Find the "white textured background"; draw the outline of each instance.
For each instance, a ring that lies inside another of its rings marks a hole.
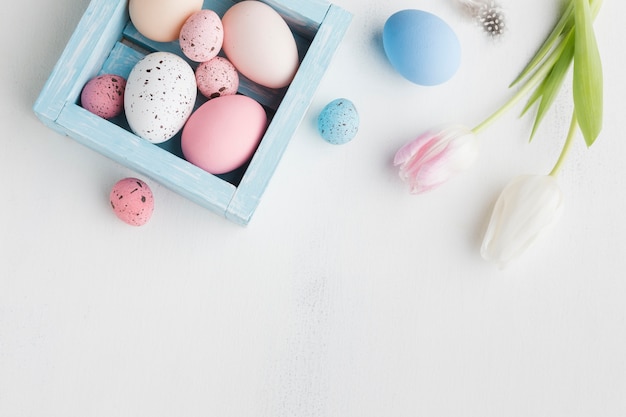
[[[626,140],[623,129],[626,61],[623,54],[625,1],[606,1],[595,26],[605,69],[605,123],[602,135],[590,150],[579,139],[559,179],[567,198],[565,214],[551,234],[504,272],[482,261],[477,250],[491,205],[506,182],[519,173],[548,173],[566,135],[571,106],[571,88],[566,88],[532,144],[527,142],[531,118],[517,119],[518,107],[483,134],[479,165],[432,194],[411,197],[389,164],[396,149],[423,130],[441,123],[477,123],[509,97],[508,85],[543,40],[556,18],[558,1],[504,1],[510,30],[501,42],[491,43],[446,0],[335,0],[354,14],[353,23],[248,228],[237,227],[150,181],[158,205],[149,225],[134,229],[117,220],[108,206],[108,192],[117,179],[136,174],[44,127],[33,115],[32,105],[88,3],[84,0],[60,0],[52,2],[12,2],[0,13],[0,113],[2,120],[0,177],[0,417],[45,416],[199,416],[314,417],[425,416],[434,417],[585,416],[624,417],[626,413]],[[383,56],[380,35],[385,19],[397,10],[416,7],[438,13],[458,32],[464,52],[462,68],[450,82],[434,88],[415,87],[394,73]],[[358,138],[338,148],[324,143],[314,130],[316,115],[329,100],[344,96],[355,102],[363,118]]]

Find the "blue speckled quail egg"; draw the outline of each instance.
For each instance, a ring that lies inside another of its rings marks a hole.
[[[339,98],[332,101],[325,106],[318,117],[318,130],[323,139],[332,144],[344,144],[350,142],[356,135],[358,131],[360,122],[359,115],[355,106],[350,100],[343,98]]]

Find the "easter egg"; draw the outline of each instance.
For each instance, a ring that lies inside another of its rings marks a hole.
[[[206,102],[195,111],[189,119],[182,132],[181,145],[184,157],[191,163],[213,174],[221,174],[229,172],[243,165],[251,158],[263,136],[267,125],[267,116],[262,106],[253,99],[243,95],[228,95],[215,98]]]
[[[124,106],[124,95],[126,83],[126,79],[117,75],[111,74],[104,74],[93,78],[87,82],[81,93],[81,106],[91,112],[103,118],[108,119],[115,117],[122,113]]]
[[[287,86],[292,80],[299,66],[299,57],[296,43],[290,28],[282,17],[273,8],[262,2],[248,0],[239,2],[227,10],[222,19],[224,33],[223,50],[226,56],[245,77],[256,83],[269,88],[281,88]]]
[[[179,132],[193,111],[197,94],[197,89],[194,71],[187,62],[177,55],[167,52],[156,52],[148,55],[138,62],[132,69],[127,81],[124,99],[124,106],[127,120],[132,131],[137,135],[154,143],[161,143],[170,139]]]
[[[121,220],[130,225],[137,226],[141,226],[147,223],[151,217],[154,209],[154,199],[152,191],[144,181],[136,178],[124,178],[116,183],[112,188],[110,195],[110,204],[116,216]]]
[[[197,67],[195,72],[197,85],[199,90],[202,95],[209,99],[227,95],[231,95],[236,94],[239,86],[239,75],[235,67],[225,57],[217,56],[207,61],[202,63]]]
[[[178,39],[182,27],[187,19],[194,13],[202,9],[203,4],[203,0],[129,0],[128,6],[130,19],[139,33],[151,40],[159,42],[170,42]]]
[[[344,144],[350,142],[357,134],[360,122],[359,115],[355,106],[350,100],[343,98],[339,98],[328,103],[323,109],[318,117],[318,130],[323,139],[332,144]]]
[[[204,62],[209,60],[217,55],[222,47],[223,39],[223,29],[221,21],[218,15],[213,10],[204,9],[195,13],[188,18],[184,24],[180,32],[179,42],[182,52],[191,60],[197,62]]]
[[[434,14],[420,10],[409,9],[399,11],[388,18],[383,29],[383,46],[387,57],[394,69],[411,82],[419,85],[430,86],[441,84],[449,80],[458,70],[461,60],[461,47],[457,35],[447,23]]]

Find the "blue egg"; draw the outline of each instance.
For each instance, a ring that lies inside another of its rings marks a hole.
[[[408,9],[397,12],[388,18],[383,28],[383,46],[386,54],[392,66],[404,77],[413,83],[425,86],[431,86],[443,83],[450,79],[458,70],[461,60],[461,47],[457,36],[450,26],[440,18],[431,13],[419,10]]]
[[[340,98],[332,101],[326,105],[318,117],[318,130],[323,139],[332,144],[344,144],[352,140],[356,135],[358,131],[360,121],[358,113],[356,108],[350,100],[344,98]]]

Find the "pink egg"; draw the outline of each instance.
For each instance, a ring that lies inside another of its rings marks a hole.
[[[183,154],[188,161],[212,174],[220,174],[232,171],[246,163],[253,155],[264,134],[267,124],[267,116],[262,106],[254,100],[246,96],[240,95],[230,95],[216,98],[208,101],[197,109],[188,120],[183,130],[181,141]]]
[[[190,59],[197,62],[205,62],[216,56],[222,48],[224,33],[221,20],[215,12],[207,9],[203,9],[193,14],[185,21],[180,32],[179,41],[182,52]]]
[[[228,59],[218,56],[200,64],[195,71],[196,80],[198,88],[202,95],[209,99],[227,95],[231,95],[236,94],[239,86],[239,75],[236,69]]]
[[[122,113],[124,106],[124,93],[126,85],[126,79],[117,75],[109,74],[104,74],[91,79],[84,87],[81,94],[81,103],[82,107],[99,116],[106,119],[110,119],[117,116]]]
[[[117,182],[113,187],[110,194],[110,203],[113,210],[117,217],[129,225],[137,226],[141,226],[147,223],[152,215],[154,207],[154,200],[152,192],[147,184],[142,180],[135,178],[126,178]]]

